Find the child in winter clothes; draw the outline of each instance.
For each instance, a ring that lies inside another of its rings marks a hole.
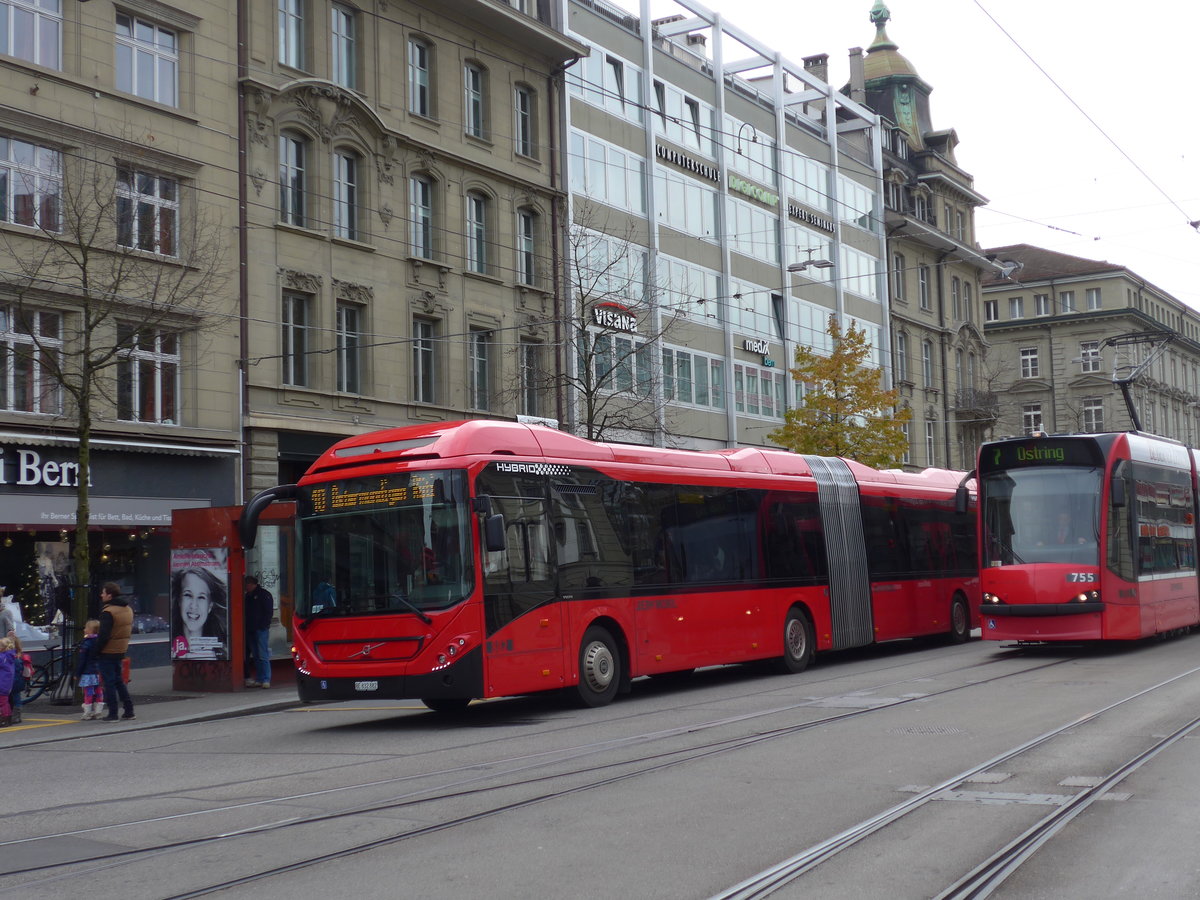
[[[78,648],[78,663],[75,674],[75,679],[83,694],[82,714],[81,719],[86,720],[100,718],[103,700],[100,692],[98,631],[100,624],[98,620],[92,618],[84,624],[84,636]]]
[[[14,646],[14,641],[9,637],[0,638],[0,727],[7,727],[12,724],[12,710],[9,698],[9,694],[12,689],[15,669],[18,661]]]
[[[14,651],[16,658],[12,688],[9,693],[12,721],[12,725],[21,722],[22,695],[25,688],[26,678],[25,674],[26,666],[32,671],[32,661],[30,656],[24,652],[19,638],[14,635],[10,637],[14,644]]]

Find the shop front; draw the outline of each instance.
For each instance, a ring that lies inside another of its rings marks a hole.
[[[91,566],[88,590],[89,615],[98,612],[98,587],[106,581],[116,582],[130,599],[135,611],[135,631],[169,631],[171,510],[227,505],[234,501],[238,455],[236,448],[96,440],[91,442],[88,532]],[[78,443],[71,438],[0,433],[0,581],[21,605],[26,621],[39,626],[51,622],[57,610],[67,611],[77,587],[73,564],[78,486]]]

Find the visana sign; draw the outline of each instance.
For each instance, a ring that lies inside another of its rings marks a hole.
[[[593,324],[604,329],[634,334],[637,333],[637,318],[620,304],[609,302],[593,305],[592,310]]]

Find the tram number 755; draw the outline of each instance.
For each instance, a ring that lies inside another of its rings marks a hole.
[[[1093,572],[1071,572],[1066,574],[1066,579],[1068,583],[1094,583],[1098,581],[1098,574]]]

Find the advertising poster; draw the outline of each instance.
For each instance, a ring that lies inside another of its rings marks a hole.
[[[171,654],[173,659],[193,659],[224,660],[229,658],[228,551],[224,548],[184,548],[171,551]]]

